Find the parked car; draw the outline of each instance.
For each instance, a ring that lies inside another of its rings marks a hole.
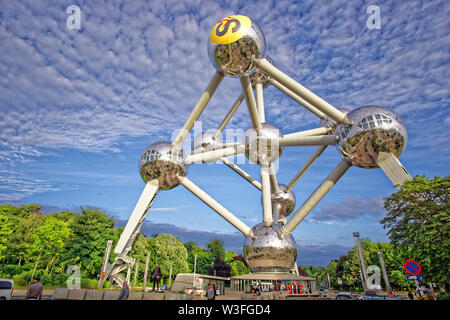
[[[9,279],[0,279],[0,300],[10,300],[12,295],[14,284],[13,280]]]
[[[353,298],[349,292],[341,292],[337,293],[337,294],[334,299],[337,300],[353,300]]]

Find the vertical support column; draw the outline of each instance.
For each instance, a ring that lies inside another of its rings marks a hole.
[[[364,291],[367,291],[367,278],[368,280],[367,269],[365,263],[364,257],[361,244],[359,232],[354,232],[353,234],[358,250],[360,260],[362,279],[363,277],[363,287]]]
[[[256,104],[250,79],[248,75],[244,75],[240,77],[240,79],[241,83],[248,109],[253,128],[258,132],[260,131],[261,125]]]
[[[104,283],[106,273],[106,269],[109,259],[111,249],[113,241],[108,239],[103,260],[102,265],[99,282],[98,287],[98,288],[102,288]]]
[[[262,193],[263,215],[263,220],[264,224],[268,227],[272,224],[273,220],[272,215],[271,192],[271,187],[269,171],[269,167],[261,164],[260,166],[261,178]]]
[[[264,102],[263,91],[263,87],[262,83],[259,82],[255,84],[256,98],[257,107],[259,118],[260,123],[265,123],[265,115]]]
[[[128,265],[127,272],[126,280],[128,284],[130,281],[131,269],[131,265]]]
[[[133,285],[133,289],[135,289],[136,285],[137,278],[139,266],[139,261],[136,261],[135,271],[134,276]]]
[[[146,257],[146,262],[144,271],[143,288],[144,292],[148,291],[147,290],[147,284],[148,270],[150,257],[150,253],[148,253]]]
[[[385,266],[384,259],[382,251],[379,251],[378,253],[380,261],[380,263],[383,273],[385,284],[388,295],[392,296],[392,289],[390,285],[388,274]]]
[[[168,286],[166,287],[170,288],[171,286],[172,268],[173,268],[172,265],[170,266],[169,275]]]

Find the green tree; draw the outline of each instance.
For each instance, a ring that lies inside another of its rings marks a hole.
[[[64,264],[79,264],[80,266],[82,275],[86,277],[93,277],[100,273],[106,241],[114,238],[114,220],[104,212],[92,207],[82,208],[80,216],[78,214],[71,225],[72,233],[65,254],[65,260]]]
[[[385,208],[388,212],[385,218],[381,220],[384,228],[388,230],[388,234],[391,241],[401,252],[402,260],[413,259],[419,262],[422,267],[422,272],[427,281],[434,282],[448,291],[450,287],[450,281],[448,276],[450,263],[450,205],[449,201],[450,189],[450,175],[444,178],[438,177],[431,179],[421,176],[416,176],[415,178],[404,183],[398,191],[385,199]]]
[[[191,241],[184,244],[187,250],[188,254],[187,262],[190,270],[192,273],[194,270],[194,261],[196,256],[196,273],[205,275],[208,274],[208,268],[212,266],[214,260],[211,256],[210,252],[202,248],[197,247],[197,245]]]
[[[236,276],[240,275],[247,274],[251,273],[251,270],[240,260],[233,260],[229,265],[231,269],[231,276]]]
[[[60,256],[69,238],[71,231],[69,227],[69,223],[62,220],[54,216],[48,216],[34,234],[33,239],[33,243],[31,247],[31,251],[34,256],[40,256],[42,261],[46,261],[47,263],[45,270],[47,270]]]
[[[40,213],[41,207],[35,203],[30,205],[14,207],[9,205],[2,208],[1,212],[10,216],[12,224],[12,232],[7,243],[7,261],[10,263],[17,263],[21,265],[23,261],[27,262],[34,257],[31,252],[31,246],[34,240],[34,233],[43,222],[43,215]]]
[[[172,275],[175,275],[179,273],[189,272],[189,267],[187,263],[188,254],[186,249],[182,242],[177,238],[171,235],[167,234],[159,234],[154,238],[149,239],[150,249],[152,252],[151,257],[153,268],[156,261],[159,265],[164,278],[169,276],[170,268],[172,265]]]
[[[225,258],[225,254],[224,245],[223,241],[219,238],[216,238],[207,243],[207,250],[210,252],[211,256],[213,259],[214,260],[218,257]]]
[[[0,211],[0,260],[3,260],[6,256],[6,251],[10,236],[13,231],[13,222],[10,216],[5,214]]]

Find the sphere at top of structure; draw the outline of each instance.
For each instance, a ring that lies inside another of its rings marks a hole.
[[[377,160],[380,152],[391,153],[398,158],[406,146],[408,137],[406,126],[400,117],[394,112],[384,107],[376,106],[363,106],[348,113],[347,117],[352,124],[351,126],[346,124],[339,124],[336,129],[336,134],[339,140],[338,144],[338,148],[344,158],[351,162],[354,165],[363,168],[378,168]]]
[[[231,77],[240,76],[249,73],[255,66],[253,59],[264,57],[266,47],[265,38],[262,31],[258,25],[247,16],[239,15],[231,15],[219,21],[213,28],[210,33],[208,48],[208,55],[211,62],[216,69]]]
[[[287,190],[287,186],[283,184],[278,184],[278,189],[279,187],[280,192],[276,194],[272,191],[271,195],[272,207],[273,208],[275,208],[275,205],[280,204],[280,209],[279,214],[285,217],[286,217],[294,210],[295,206],[295,202],[296,200],[294,192],[291,190]]]
[[[262,123],[259,133],[252,127],[246,130],[243,137],[243,143],[245,147],[245,155],[251,162],[259,164],[269,165],[273,161],[277,160],[281,155],[284,149],[279,144],[279,139],[282,138],[282,134],[280,130],[271,124],[266,123]]]
[[[255,88],[256,84],[256,83],[260,83],[264,86],[262,87],[265,88],[269,85],[270,81],[269,83],[270,76],[266,73],[258,68],[256,68],[256,69],[250,76],[251,83],[253,88]],[[275,65],[272,59],[268,56],[264,58],[271,64],[275,66]]]
[[[185,176],[187,172],[187,167],[183,153],[183,150],[172,152],[171,149],[172,146],[170,142],[166,141],[161,141],[152,144],[144,150],[139,161],[139,168],[142,179],[146,182],[156,179],[158,180],[159,188],[162,190],[167,190],[176,187],[179,183],[177,175]]]
[[[212,151],[218,146],[222,145],[222,139],[221,135],[215,136],[215,132],[209,131],[205,131],[200,134],[194,137],[192,144],[192,149],[194,153],[202,152],[207,151]]]
[[[327,116],[326,118],[320,120],[319,126],[322,127],[328,128],[330,127],[334,127],[336,126],[336,122],[331,118]],[[345,114],[349,113],[350,111],[349,109],[345,108],[337,108],[337,109]]]
[[[294,239],[290,234],[281,238],[281,225],[274,223],[268,227],[262,223],[253,227],[252,230],[256,236],[255,238],[249,237],[246,238],[243,251],[247,263],[253,272],[290,272],[296,261],[297,255],[297,247]]]

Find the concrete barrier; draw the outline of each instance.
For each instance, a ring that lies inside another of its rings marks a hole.
[[[70,289],[68,295],[67,299],[70,300],[83,300],[85,299],[86,291],[85,289]]]
[[[86,290],[86,295],[84,300],[103,300],[104,292],[103,290]]]
[[[143,298],[143,292],[140,292],[130,291],[128,300],[142,300]]]
[[[142,300],[164,300],[165,298],[165,294],[163,293],[150,292],[146,292],[142,294],[144,295],[143,296]]]
[[[241,296],[241,300],[261,300],[260,296],[259,296],[254,293],[243,293]]]
[[[178,300],[177,298],[177,294],[175,293],[166,293],[165,296],[165,300]]]
[[[68,288],[55,288],[55,289],[52,296],[52,300],[65,300],[68,298],[69,290]]]
[[[119,294],[120,296],[120,292],[119,290],[115,291],[111,290],[105,290],[104,293],[103,300],[118,300]]]

